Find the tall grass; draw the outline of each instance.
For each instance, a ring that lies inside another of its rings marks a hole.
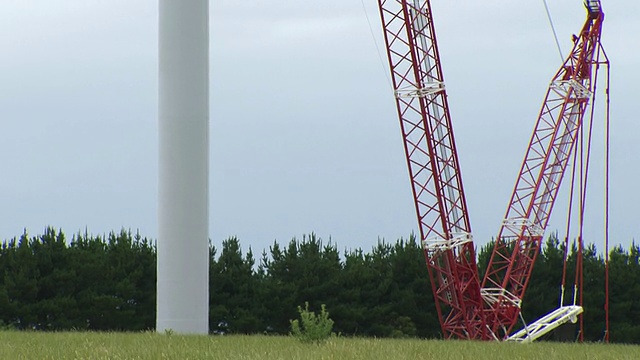
[[[640,359],[640,346],[593,344],[581,344],[539,343],[529,344],[472,342],[464,341],[432,341],[412,339],[400,339],[333,338],[321,345],[304,344],[291,337],[267,336],[181,336],[173,334],[138,333],[67,333],[16,332],[0,332],[0,359],[348,359],[436,359],[440,360],[521,359]]]

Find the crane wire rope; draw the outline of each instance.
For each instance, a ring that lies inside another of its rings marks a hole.
[[[569,243],[571,223],[572,213],[572,209],[574,200],[575,190],[574,191],[576,174],[577,155],[578,151],[577,150],[573,152],[572,168],[572,172],[570,186],[567,218],[566,231],[564,239],[563,267],[561,287],[560,307],[564,306],[564,298],[566,286],[566,282],[567,268],[569,252]],[[575,298],[573,304],[575,306]]]
[[[374,43],[379,60],[388,83],[390,88],[393,90],[393,85],[389,76],[387,69],[380,51],[380,48],[376,39],[370,19],[368,15],[367,9],[365,5],[364,0],[361,0],[362,7],[368,24],[373,43]]]
[[[559,41],[552,18],[548,5],[546,0],[543,0],[544,5],[548,19],[550,25],[552,30],[557,47],[561,60],[562,61],[564,61],[564,57],[562,53],[561,47]]]
[[[605,314],[605,332],[604,339],[605,343],[609,343],[609,266],[609,199],[610,151],[610,63],[607,55],[602,45],[600,47],[604,56],[607,70],[606,74],[605,93],[606,98],[605,103],[605,215],[605,280],[605,302],[604,306]]]
[[[588,122],[586,145],[586,151],[584,148],[585,144],[584,125],[580,129],[580,142],[581,146],[580,165],[581,169],[580,174],[580,193],[579,205],[580,203],[579,218],[578,257],[576,267],[576,279],[575,283],[579,285],[579,305],[584,307],[584,282],[583,259],[583,234],[585,206],[587,200],[588,178],[592,145],[592,139],[595,113],[598,76],[598,69],[601,64],[606,65],[609,71],[608,60],[600,42],[598,45],[595,62],[591,65],[595,67],[595,73],[593,83],[593,100],[590,105],[590,116]],[[608,83],[609,79],[607,78],[605,91],[607,95],[607,102],[605,112],[605,131],[608,135]],[[579,334],[579,341],[584,342],[584,316],[580,313]],[[607,192],[608,176],[608,172],[605,176],[605,197],[609,198]],[[605,241],[607,241],[608,233],[607,228],[608,224],[605,224]],[[608,222],[608,212],[605,206],[605,222]],[[603,62],[600,61],[601,54],[604,54],[606,60]],[[607,291],[605,289],[605,304],[608,303]],[[607,335],[609,329],[605,329],[605,338]],[[605,158],[607,155],[607,149],[605,149]],[[607,275],[605,270],[605,277]]]
[[[573,298],[573,304],[583,306],[584,287],[583,256],[583,236],[585,209],[587,194],[587,185],[591,153],[593,129],[595,112],[598,75],[597,68],[604,63],[609,71],[609,62],[600,43],[598,47],[595,62],[591,64],[596,68],[593,84],[593,100],[590,105],[589,117],[586,138],[586,151],[585,142],[584,125],[580,127],[579,148],[574,153],[572,176],[569,199],[564,253],[563,258],[563,269],[561,291],[560,306],[564,306],[564,300],[570,231],[576,169],[579,166],[578,228],[576,262]],[[605,252],[608,252],[608,147],[605,150]],[[608,140],[608,80],[608,76],[605,90],[607,98],[606,109],[605,131],[606,141]],[[580,314],[578,340],[582,342],[584,338],[584,316]],[[605,312],[607,311],[608,299],[608,287],[605,261]],[[605,327],[605,339],[608,334],[608,316],[606,316]],[[601,63],[600,58],[601,52],[605,57],[605,61]]]
[[[599,42],[595,61],[593,64],[596,68],[593,84],[593,91],[594,97],[591,103],[589,124],[587,138],[586,159],[584,152],[584,125],[580,129],[580,149],[574,152],[574,156],[568,210],[563,259],[563,269],[561,289],[560,306],[564,306],[564,301],[570,230],[576,168],[580,166],[579,194],[579,232],[577,240],[576,269],[574,285],[573,305],[576,305],[576,301],[579,294],[579,305],[583,307],[583,288],[584,284],[583,261],[583,231],[587,186],[587,179],[591,153],[593,129],[598,76],[597,68],[601,65],[606,66],[605,94],[605,112],[604,135],[605,139],[604,160],[604,204],[604,232],[605,282],[605,300],[604,304],[605,318],[604,342],[609,342],[609,278],[608,274],[609,250],[609,193],[610,147],[610,65],[607,53]],[[578,340],[582,342],[584,338],[584,317],[580,313]],[[603,61],[599,60],[601,55],[605,57]],[[580,152],[579,163],[576,161]],[[550,22],[553,26],[549,15]]]

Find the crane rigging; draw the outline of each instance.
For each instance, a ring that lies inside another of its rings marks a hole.
[[[480,281],[444,81],[430,0],[378,0],[395,98],[420,234],[439,320],[445,338],[492,340],[507,339],[520,314],[520,307],[568,160],[576,142],[576,135],[593,94],[592,80],[597,69],[597,54],[600,50],[600,33],[604,17],[599,0],[585,1],[588,17],[579,36],[575,37],[573,49],[551,82],[522,166],[484,278]],[[558,309],[515,335],[515,340],[532,339],[577,316],[583,308],[574,305]]]

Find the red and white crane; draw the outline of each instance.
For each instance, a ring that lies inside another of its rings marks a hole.
[[[487,322],[493,333],[504,339],[508,335],[518,320],[520,305],[532,272],[563,176],[573,150],[590,101],[593,97],[593,82],[599,65],[598,54],[601,50],[600,38],[604,16],[599,0],[587,0],[585,4],[587,11],[587,19],[578,36],[574,37],[573,49],[551,81],[513,191],[506,215],[499,232],[482,285],[483,294],[491,294],[491,301],[487,314]],[[562,320],[573,319],[583,310],[580,306],[567,306],[557,310],[548,316]]]
[[[379,0],[380,11],[395,97],[419,226],[420,238],[423,244],[438,315],[445,338],[483,338],[487,329],[483,319],[483,301],[480,295],[480,285],[471,230],[461,177],[434,26],[429,1],[417,0]]]
[[[592,81],[597,70],[595,56],[600,50],[600,33],[604,16],[599,0],[588,0],[585,4],[589,16],[580,34],[575,39],[574,48],[551,82],[531,140],[503,223],[484,280],[480,281],[444,82],[430,2],[426,0],[378,0],[397,107],[420,232],[438,315],[445,338],[496,340],[507,339],[520,314],[520,307],[560,184],[590,100],[593,96]],[[514,335],[513,340],[531,340],[574,318],[583,310],[580,306],[568,306],[558,310]]]

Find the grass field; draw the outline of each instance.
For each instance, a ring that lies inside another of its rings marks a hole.
[[[456,359],[546,359],[640,359],[640,346],[593,344],[534,343],[530,344],[469,342],[461,341],[443,341],[343,338],[335,338],[322,345],[303,344],[290,337],[266,336],[195,336],[161,335],[153,333],[51,333],[29,332],[0,332],[0,359],[364,359]]]

